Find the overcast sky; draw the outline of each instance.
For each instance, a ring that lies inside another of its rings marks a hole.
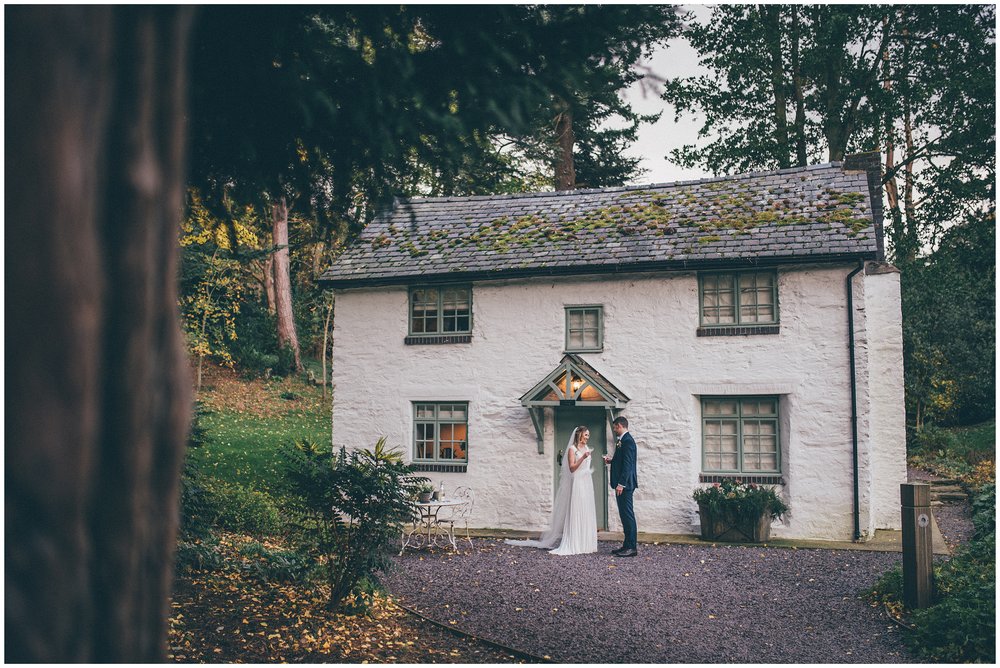
[[[695,179],[711,176],[707,171],[696,169],[685,169],[668,162],[667,155],[671,149],[695,142],[701,122],[692,116],[687,116],[676,123],[674,119],[674,108],[659,98],[663,86],[657,86],[657,92],[643,94],[642,84],[634,84],[625,95],[637,112],[644,114],[664,112],[657,123],[640,126],[637,142],[625,153],[642,158],[641,166],[648,170],[647,174],[636,180],[634,184],[653,184]],[[671,40],[669,47],[658,50],[647,64],[655,74],[665,79],[691,75],[700,72],[695,51],[682,39]],[[710,5],[684,5],[684,10],[693,12],[702,21],[710,15]]]

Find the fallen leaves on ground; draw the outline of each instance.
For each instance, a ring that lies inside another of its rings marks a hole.
[[[516,663],[517,658],[478,641],[457,636],[408,613],[397,605],[391,597],[376,594],[367,614],[348,615],[332,613],[326,608],[328,588],[316,583],[266,584],[241,571],[230,570],[179,577],[176,582],[168,624],[168,658],[175,662],[246,663],[296,662],[371,663]],[[237,564],[242,557],[238,553],[239,547],[250,539],[228,535],[222,539],[222,548]]]
[[[319,411],[330,411],[330,398],[323,395],[322,388],[306,382],[294,374],[284,377],[274,377],[269,379],[243,378],[233,370],[222,366],[205,365],[203,390],[198,396],[210,410],[235,413],[253,417],[265,418],[294,414],[306,416]]]

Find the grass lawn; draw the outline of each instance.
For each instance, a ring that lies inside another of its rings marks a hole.
[[[215,368],[210,371],[198,397],[208,412],[202,419],[202,425],[207,431],[209,442],[194,450],[193,455],[205,475],[265,491],[271,491],[278,479],[279,449],[285,443],[305,439],[320,443],[329,443],[331,436],[331,407],[329,395],[324,400],[322,389],[297,378],[243,380],[227,369]]]

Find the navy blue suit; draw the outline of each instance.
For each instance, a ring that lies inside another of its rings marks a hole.
[[[623,488],[622,493],[615,496],[625,536],[623,548],[628,549],[637,549],[637,526],[633,506],[633,492],[638,487],[636,467],[637,459],[637,450],[635,442],[630,433],[625,432],[616,448],[611,462],[610,479],[610,486],[614,489],[621,484]]]

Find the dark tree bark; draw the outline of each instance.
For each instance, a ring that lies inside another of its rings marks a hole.
[[[555,172],[556,190],[571,190],[576,188],[576,177],[573,153],[575,142],[572,109],[567,101],[559,99],[557,103],[556,127],[555,128],[558,150]]]
[[[5,608],[6,658],[13,662],[164,662],[167,602],[171,588],[178,513],[179,476],[191,410],[191,379],[179,325],[177,303],[177,233],[183,206],[187,41],[191,12],[189,8],[20,6],[6,11],[7,172],[6,245],[7,314],[7,368]]]
[[[795,137],[795,166],[801,167],[807,165],[807,144],[805,128],[805,116],[803,82],[800,59],[800,48],[801,36],[799,7],[790,5],[790,10],[792,14],[791,33],[790,39],[792,56],[791,57],[792,79],[795,101],[795,117],[794,121]]]
[[[763,9],[764,22],[768,52],[770,60],[770,72],[774,103],[775,138],[778,145],[778,166],[783,169],[790,167],[787,110],[786,82],[783,64],[783,54],[781,42],[782,31],[781,26],[781,7],[777,5],[765,5]]]
[[[291,346],[293,352],[296,372],[302,369],[299,344],[297,338],[293,312],[290,273],[290,256],[288,246],[288,208],[286,200],[283,196],[272,204],[273,243],[277,249],[273,256],[274,286],[278,343],[279,347]]]
[[[273,254],[269,254],[263,262],[263,287],[268,311],[272,314],[276,314],[276,300],[274,286],[274,261]]]

